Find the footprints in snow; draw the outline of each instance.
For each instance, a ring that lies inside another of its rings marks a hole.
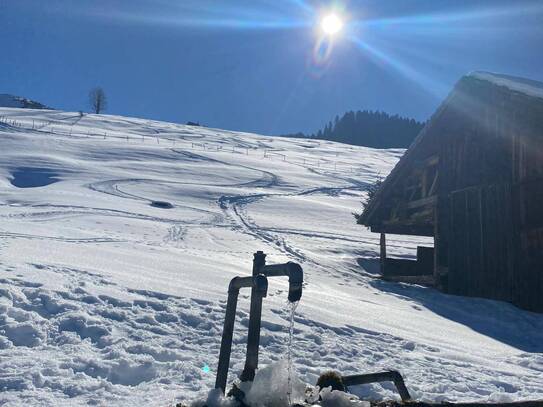
[[[55,389],[63,389],[67,395],[78,380],[76,376],[83,374],[100,382],[125,385],[136,385],[153,381],[164,382],[194,380],[197,387],[204,375],[194,368],[194,357],[201,352],[214,356],[218,351],[218,342],[224,311],[224,304],[214,304],[207,301],[171,296],[153,291],[125,289],[90,272],[35,264],[36,268],[68,275],[66,289],[53,291],[44,289],[40,284],[5,278],[0,281],[4,286],[0,287],[0,349],[36,349],[39,355],[43,348],[60,350],[61,357],[54,369],[56,382],[48,384]],[[111,288],[116,294],[92,294],[91,285]],[[9,384],[0,378],[0,390]],[[13,359],[14,371],[18,370],[17,361]]]

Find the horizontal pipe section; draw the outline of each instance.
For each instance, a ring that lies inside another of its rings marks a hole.
[[[268,277],[283,276],[289,276],[289,291],[288,300],[291,302],[295,302],[300,300],[302,294],[303,274],[303,269],[299,264],[291,262],[281,264],[265,265],[260,268],[260,272]]]
[[[254,277],[250,276],[248,277],[234,277],[230,282],[228,292],[236,291],[236,289],[239,293],[239,289],[245,287],[253,287]]]

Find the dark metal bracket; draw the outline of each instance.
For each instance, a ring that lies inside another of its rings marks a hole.
[[[397,390],[403,402],[411,400],[411,397],[406,387],[402,376],[399,372],[395,371],[386,371],[377,373],[343,376],[342,379],[344,386],[347,387],[358,385],[390,381],[394,383]]]

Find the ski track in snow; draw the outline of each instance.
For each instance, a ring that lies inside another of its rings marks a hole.
[[[270,262],[298,261],[305,270],[304,294],[295,316],[292,358],[297,376],[311,385],[324,370],[334,369],[346,374],[394,369],[403,373],[412,396],[425,400],[499,401],[543,398],[543,317],[499,302],[450,296],[425,288],[375,280],[374,271],[380,238],[354,223],[351,212],[359,210],[366,186],[378,177],[388,174],[402,150],[375,150],[323,141],[273,138],[243,133],[114,116],[80,115],[68,112],[0,109],[0,115],[23,124],[19,127],[0,125],[2,153],[0,172],[0,405],[17,406],[136,405],[169,406],[205,395],[214,383],[228,282],[235,275],[250,275],[252,252],[264,249]],[[285,355],[289,324],[286,280],[272,278],[263,311],[260,366],[280,360]],[[248,291],[240,293],[229,381],[242,371],[248,322]],[[51,168],[59,176],[58,182],[35,188],[15,188],[9,181],[16,168]],[[416,246],[428,240],[391,235],[387,246],[392,256],[412,258]],[[360,396],[373,399],[398,397],[391,384],[374,384],[352,389]],[[153,208],[153,200],[172,203],[172,209]]]

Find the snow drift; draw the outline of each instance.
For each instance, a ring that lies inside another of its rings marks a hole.
[[[270,263],[299,262],[304,268],[306,284],[302,300],[296,312],[292,353],[293,369],[303,382],[314,384],[322,371],[333,369],[346,374],[400,369],[413,396],[425,400],[463,400],[530,399],[543,397],[543,317],[500,302],[449,296],[423,287],[389,283],[376,279],[373,271],[378,255],[379,237],[356,225],[351,213],[359,210],[367,184],[388,173],[404,151],[371,149],[315,140],[273,138],[243,133],[115,116],[0,108],[0,115],[20,123],[19,127],[0,126],[0,405],[138,405],[165,406],[206,396],[213,386],[229,280],[236,275],[250,275],[253,252],[264,249]],[[260,367],[282,360],[286,352],[290,314],[286,303],[287,281],[272,279],[263,309]],[[247,293],[241,292],[229,380],[242,370],[248,320]],[[56,182],[22,188],[13,184],[19,170],[48,168]],[[390,236],[389,255],[410,258],[419,244],[432,244],[426,240]],[[394,388],[386,384],[361,386],[353,391],[364,398],[397,398]],[[153,202],[167,202],[172,208],[156,207]]]

